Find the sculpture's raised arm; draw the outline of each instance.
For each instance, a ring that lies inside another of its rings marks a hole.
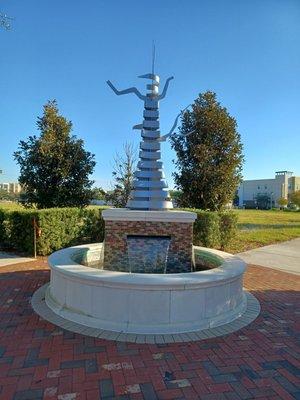
[[[161,142],[164,141],[172,135],[177,126],[179,117],[192,105],[190,104],[178,114],[175,120],[171,129],[168,134],[162,136],[157,140]]]
[[[144,101],[146,98],[146,96],[142,95],[138,90],[137,88],[133,87],[123,90],[120,91],[116,89],[116,88],[108,79],[107,83],[114,92],[118,95],[122,95],[130,93],[134,93],[137,97]]]
[[[173,75],[172,77],[170,77],[166,80],[164,88],[162,93],[157,98],[158,100],[162,100],[166,95],[169,84],[169,82],[173,79],[174,79]]]
[[[177,125],[179,117],[180,117],[181,113],[181,111],[177,116],[171,129],[168,134],[162,136],[157,140],[161,142],[166,141],[167,138],[171,136]]]

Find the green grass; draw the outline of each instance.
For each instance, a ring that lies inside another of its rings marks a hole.
[[[289,240],[300,237],[300,212],[288,212],[268,210],[237,210],[238,216],[238,225],[239,231],[237,236],[227,250],[228,252],[235,253],[240,252],[267,245]]]
[[[268,210],[234,210],[238,214],[239,220],[238,218],[239,227],[242,227],[251,224],[266,226],[267,225],[287,225],[293,223],[300,225],[300,212],[292,212],[294,211],[289,212]]]

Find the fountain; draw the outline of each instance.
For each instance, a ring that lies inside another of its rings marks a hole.
[[[237,257],[220,251],[193,246],[193,224],[197,215],[191,212],[172,210],[172,203],[164,177],[163,166],[161,159],[160,144],[174,133],[180,114],[176,118],[170,132],[162,136],[159,129],[159,101],[165,97],[171,77],[167,79],[163,91],[159,95],[159,76],[153,72],[139,77],[152,80],[147,86],[148,93],[142,94],[134,87],[119,91],[110,81],[106,82],[117,95],[132,93],[144,102],[143,122],[133,127],[141,132],[140,157],[134,177],[133,188],[126,209],[104,209],[102,216],[105,222],[105,241],[101,243],[71,247],[53,253],[49,258],[51,273],[50,283],[39,289],[33,297],[32,305],[41,316],[67,329],[93,336],[131,341],[164,343],[173,341],[192,340],[216,336],[236,330],[252,321],[259,312],[259,302],[243,289],[243,277],[246,267],[245,263]]]
[[[167,273],[168,255],[170,241],[170,237],[166,236],[138,236],[135,235],[127,237],[128,268],[130,273]]]

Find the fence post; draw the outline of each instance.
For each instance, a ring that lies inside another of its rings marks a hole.
[[[37,253],[36,249],[37,251],[36,246],[36,220],[34,216],[33,219],[33,236],[34,252],[34,258],[36,258],[37,254],[35,253]]]

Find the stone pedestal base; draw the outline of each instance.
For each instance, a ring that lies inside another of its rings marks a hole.
[[[192,241],[193,237],[193,223],[196,218],[196,214],[191,212],[179,211],[139,211],[124,209],[110,209],[102,211],[102,216],[105,222],[104,269],[129,272],[128,257],[128,237],[136,236],[140,238],[143,237],[163,237],[170,238],[170,242],[167,261],[167,273],[190,272],[193,261]]]

